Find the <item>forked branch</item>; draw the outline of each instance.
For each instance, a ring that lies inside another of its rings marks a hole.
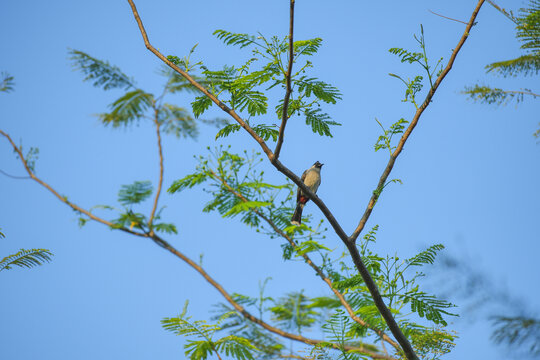
[[[363,229],[380,195],[380,190],[384,187],[396,161],[410,135],[416,126],[422,114],[431,102],[434,95],[439,86],[451,69],[458,54],[468,37],[472,28],[475,24],[476,17],[485,0],[479,0],[456,47],[455,47],[447,64],[430,89],[423,102],[416,112],[406,131],[403,134],[396,148],[390,157],[388,163],[381,176],[376,189],[373,194],[363,215],[357,227],[349,239],[350,243],[354,243]]]
[[[234,112],[198,83],[194,79],[171,62],[150,44],[144,27],[132,0],[128,0],[147,48],[159,58],[176,71],[207,96],[217,105],[235,119],[258,143],[276,169],[285,175],[301,188],[306,195],[319,207],[337,234],[347,247],[354,263],[362,277],[379,311],[385,320],[392,333],[401,346],[406,356],[410,360],[418,359],[410,343],[397,324],[382,298],[376,285],[363,262],[356,246],[356,240],[364,227],[380,194],[380,190],[384,186],[397,158],[401,152],[406,141],[415,127],[421,115],[429,104],[436,90],[446,75],[450,70],[456,57],[468,36],[478,13],[485,0],[480,0],[476,6],[464,33],[460,41],[454,50],[447,65],[429,91],[424,102],[419,108],[391,157],[381,177],[376,190],[371,198],[358,226],[350,237],[345,233],[333,215],[322,201],[304,185],[298,176],[282,164],[261,138]]]
[[[47,183],[37,177],[30,167],[21,150],[14,142],[8,134],[1,130],[0,129],[0,134],[6,138],[10,143],[14,150],[17,154],[30,178],[38,183],[44,187],[51,192],[54,196],[77,212],[85,215],[91,219],[98,222],[108,226],[111,228],[117,229],[137,236],[144,237],[148,237],[145,233],[134,231],[128,228],[123,227],[119,227],[111,222],[101,218],[72,202],[65,196],[60,195],[58,192]]]
[[[285,94],[282,112],[282,119],[277,142],[274,154],[275,159],[278,159],[280,154],[281,148],[283,143],[286,124],[289,117],[288,112],[288,108],[291,94],[292,90],[291,83],[291,78],[292,70],[294,59],[294,43],[293,39],[294,21],[294,10],[295,0],[290,0],[290,13],[289,36],[288,66],[286,76],[286,92]]]
[[[301,254],[307,264],[313,268],[317,274],[327,285],[339,300],[351,319],[361,325],[374,331],[382,340],[387,342],[399,351],[400,349],[399,344],[381,330],[371,325],[359,317],[355,315],[354,311],[341,292],[336,289],[332,284],[332,282],[326,275],[319,266],[316,265],[307,254]],[[287,234],[283,231],[269,218],[258,209],[253,207],[251,210],[268,224],[275,232],[288,241],[288,242],[293,248],[297,248],[297,243]],[[236,190],[222,178],[212,171],[211,172],[212,176],[222,184],[230,193],[234,195],[242,201],[246,203],[250,201],[249,199]]]
[[[4,136],[9,142],[18,156],[31,179],[37,182],[51,192],[62,202],[78,212],[84,214],[96,222],[101,223],[111,228],[117,229],[138,236],[150,239],[163,248],[182,260],[204,277],[238,312],[248,320],[279,336],[311,345],[314,345],[327,342],[320,340],[307,338],[302,336],[286,332],[272,326],[260,319],[252,315],[233,299],[231,295],[200,266],[160,237],[153,233],[140,233],[124,227],[119,227],[112,223],[95,215],[81,207],[67,200],[67,197],[61,195],[48,184],[35,175],[24,157],[20,148],[19,149],[8,134],[0,129],[0,135]],[[361,346],[357,347],[353,346],[346,346],[343,349],[356,351],[364,354],[374,359],[380,359],[397,360],[387,355],[381,354],[365,348]],[[342,349],[340,345],[336,344],[332,344],[333,349]]]

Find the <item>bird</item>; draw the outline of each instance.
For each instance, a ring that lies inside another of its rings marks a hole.
[[[316,161],[310,168],[303,172],[301,179],[304,184],[314,193],[316,193],[318,189],[321,182],[321,177],[320,172],[323,164],[318,161]],[[309,200],[308,196],[298,186],[297,195],[297,204],[296,209],[291,219],[291,224],[297,225],[301,225],[302,212],[305,205]]]

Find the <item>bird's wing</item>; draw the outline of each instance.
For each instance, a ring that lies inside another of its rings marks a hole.
[[[297,203],[300,199],[301,193],[301,189],[299,186],[297,189]],[[307,174],[308,170],[305,170],[302,175],[300,179],[301,179],[302,182],[304,182]]]

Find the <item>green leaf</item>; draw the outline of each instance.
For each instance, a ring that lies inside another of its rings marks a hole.
[[[259,350],[251,344],[249,340],[235,335],[230,335],[216,341],[215,346],[218,351],[224,351],[225,355],[241,360],[250,360],[254,359],[253,352]]]
[[[301,256],[308,253],[321,250],[325,250],[330,251],[330,249],[319,243],[313,240],[309,240],[298,244],[299,245],[295,248],[296,256]]]
[[[420,317],[424,317],[432,322],[446,326],[447,322],[444,320],[443,315],[458,316],[445,310],[443,310],[456,306],[446,301],[437,299],[436,297],[417,290],[416,288],[402,295],[398,295],[403,301],[404,304],[411,302],[411,311],[416,312]]]
[[[127,89],[134,86],[133,80],[123,73],[119,68],[101,60],[96,59],[81,51],[71,49],[67,52],[70,55],[69,60],[71,60],[74,70],[79,70],[86,76],[83,81],[93,81],[93,86],[100,87],[106,90],[117,88]]]
[[[330,297],[323,296],[321,297],[312,298],[311,300],[311,304],[308,306],[311,308],[318,308],[333,309],[338,308],[342,306],[340,300],[334,297]]]
[[[272,319],[278,323],[281,327],[301,333],[302,328],[309,328],[314,324],[319,313],[313,310],[309,306],[309,299],[301,292],[292,292],[281,298],[275,303],[277,304],[269,309],[273,314]]]
[[[245,90],[235,93],[234,100],[235,108],[243,112],[247,107],[247,111],[249,115],[253,116],[265,114],[267,111],[268,104],[267,103],[267,98],[262,92],[249,90]]]
[[[152,185],[150,181],[136,181],[132,184],[128,185],[122,185],[122,186],[118,194],[118,200],[121,204],[126,205],[136,204],[140,203],[150,197],[153,191]]]
[[[167,91],[171,93],[184,92],[200,94],[200,90],[193,85],[181,75],[168,67],[163,67],[159,73],[168,78],[167,85],[166,84]],[[207,89],[211,84],[211,82],[205,78],[191,74],[189,75],[201,85]]]
[[[315,54],[318,50],[322,44],[323,39],[319,38],[314,38],[314,39],[295,41],[293,45],[294,52],[296,56],[304,55],[308,55],[310,56]]]
[[[158,224],[154,224],[153,227],[155,231],[170,234],[178,234],[178,232],[176,227],[174,224],[166,223],[162,223]]]
[[[186,188],[192,188],[197,185],[207,180],[208,176],[206,173],[194,173],[196,174],[191,174],[181,179],[174,181],[167,191],[170,193],[174,193],[179,192]]]
[[[254,126],[252,129],[262,138],[266,141],[270,139],[274,140],[272,141],[277,141],[277,139],[279,135],[279,130],[276,129],[277,125],[269,125],[259,124],[261,125]]]
[[[514,76],[521,75],[525,76],[532,75],[537,75],[540,71],[540,54],[527,54],[514,59],[503,61],[493,63],[486,66],[486,72],[494,72],[505,77],[510,76]]]
[[[32,249],[30,250],[22,249],[16,253],[3,258],[0,262],[0,271],[4,270],[8,270],[15,266],[23,268],[30,268],[41,265],[46,262],[50,262],[53,255],[49,250],[45,249]]]
[[[242,127],[238,124],[228,124],[223,128],[218,131],[215,138],[216,140],[221,137],[226,137],[230,135],[232,133],[239,131],[241,128]]]
[[[322,136],[327,136],[332,137],[330,130],[330,125],[337,126],[341,126],[341,124],[334,121],[329,120],[330,118],[329,114],[324,113],[318,108],[316,109],[307,109],[304,113],[306,117],[306,124],[311,126],[314,133],[317,133]]]
[[[399,57],[400,58],[402,63],[405,62],[411,63],[416,62],[418,62],[424,57],[422,53],[420,53],[410,52],[402,48],[390,48],[389,52]]]
[[[2,79],[0,82],[0,92],[7,92],[5,93],[12,91],[15,83],[14,82],[14,77],[5,72],[1,72],[0,75]]]
[[[195,98],[195,99],[191,104],[194,116],[197,118],[205,112],[212,104],[212,103],[211,99],[206,96],[199,96]]]
[[[160,108],[158,114],[158,119],[162,126],[163,132],[170,134],[174,134],[177,138],[184,137],[196,138],[198,135],[198,131],[197,124],[192,116],[188,113],[186,109],[170,104],[164,103]]]
[[[147,93],[140,89],[136,89],[125,94],[109,106],[113,110],[109,113],[104,113],[98,115],[103,124],[107,125],[112,124],[113,127],[117,127],[130,125],[134,121],[139,119],[144,116],[144,114],[148,107],[152,105],[154,99],[152,94]]]
[[[234,33],[223,30],[217,29],[219,30],[214,31],[213,35],[216,35],[217,38],[221,40],[227,45],[240,46],[238,47],[243,48],[252,44],[256,44],[256,36],[251,36],[247,34],[238,33]]]
[[[251,211],[252,209],[256,209],[258,208],[272,205],[272,203],[270,202],[256,201],[249,201],[247,202],[240,202],[235,205],[228,211],[222,216],[227,217],[233,217],[237,215],[242,212]]]
[[[298,88],[298,92],[304,93],[306,97],[310,97],[313,95],[319,99],[327,103],[335,104],[338,100],[342,98],[339,90],[333,86],[322,81],[320,81],[315,78],[310,78],[303,76],[298,79],[293,81]]]
[[[427,264],[433,264],[438,253],[445,248],[443,244],[435,244],[411,258],[406,260],[406,263],[411,266],[421,266]]]
[[[127,228],[132,229],[135,227],[141,229],[143,228],[144,224],[146,224],[146,216],[140,213],[136,213],[130,210],[126,212],[121,214],[119,218],[113,220],[111,228],[116,229]]]
[[[466,87],[462,93],[469,95],[470,99],[474,101],[479,101],[482,103],[502,105],[506,105],[515,99],[517,103],[523,102],[525,95],[535,98],[538,96],[534,93],[533,93],[528,89],[523,89],[520,91],[511,91],[505,90],[498,88],[492,88],[485,86],[476,85],[473,87]]]

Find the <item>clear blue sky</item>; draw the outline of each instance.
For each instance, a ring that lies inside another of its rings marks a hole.
[[[459,91],[476,82],[510,88],[539,87],[530,79],[502,79],[483,73],[487,63],[520,55],[512,24],[486,3],[461,54],[410,139],[392,174],[405,182],[386,190],[367,226],[381,225],[376,250],[408,257],[423,246],[443,242],[450,253],[470,261],[511,294],[524,299],[537,312],[540,197],[540,146],[531,135],[538,127],[539,102],[527,101],[518,106],[497,107],[471,103]],[[162,330],[159,319],[178,314],[187,298],[194,318],[207,318],[212,304],[221,301],[220,295],[192,270],[154,244],[92,223],[79,230],[75,214],[34,182],[0,176],[0,226],[7,237],[0,242],[0,258],[23,248],[49,248],[55,255],[53,262],[33,271],[17,269],[0,273],[0,355],[7,359],[183,359],[182,339]],[[60,2],[3,1],[0,7],[0,70],[15,76],[15,92],[0,95],[0,128],[27,147],[40,147],[37,174],[82,207],[114,202],[120,185],[139,180],[157,180],[157,160],[153,130],[144,124],[125,131],[103,128],[92,114],[101,113],[121,93],[96,89],[69,68],[67,48],[79,49],[118,66],[145,90],[158,92],[163,80],[155,73],[161,62],[145,49],[127,1]],[[297,1],[296,39],[323,37],[324,45],[315,62],[314,74],[340,88],[344,99],[327,111],[344,126],[334,129],[334,139],[308,134],[302,120],[290,122],[281,160],[298,173],[317,160],[326,164],[319,194],[349,233],[356,226],[386,161],[385,154],[372,152],[379,132],[375,117],[387,124],[413,115],[410,105],[401,103],[403,88],[388,72],[412,76],[413,70],[386,51],[393,46],[413,48],[413,34],[424,24],[428,49],[433,59],[444,56],[446,61],[461,35],[464,25],[428,13],[428,9],[467,22],[475,2],[422,2]],[[200,189],[173,196],[165,195],[166,217],[177,224],[180,234],[168,240],[195,260],[204,252],[204,267],[230,292],[256,293],[259,281],[270,275],[269,293],[274,295],[301,289],[314,296],[327,293],[325,287],[302,262],[282,262],[279,243],[255,233],[237,222],[200,212],[207,197]],[[164,53],[182,56],[198,42],[197,54],[210,67],[239,63],[250,54],[226,47],[211,35],[215,29],[283,36],[287,33],[288,1],[193,1],[136,1],[152,43]],[[504,358],[508,356],[488,341],[489,326],[469,314],[454,324],[460,335],[457,348],[446,359]],[[165,139],[166,185],[194,169],[193,154],[204,154],[206,145],[214,146],[214,128],[203,128],[198,141]],[[0,138],[0,169],[14,175],[24,175],[7,142]],[[236,148],[256,148],[247,134],[238,134],[226,139]],[[515,9],[524,3],[506,0],[499,5]],[[340,250],[339,240],[330,235],[327,245]],[[187,105],[188,98],[178,97],[178,103]],[[312,204],[306,210],[319,214]]]

